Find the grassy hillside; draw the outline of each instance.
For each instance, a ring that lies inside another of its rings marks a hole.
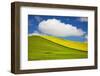
[[[51,36],[40,36],[42,37],[53,42],[67,47],[77,49],[78,50],[87,51],[87,43],[83,42],[77,42],[69,40],[66,40],[59,38]]]
[[[47,39],[40,36],[29,36],[28,39],[28,60],[31,60],[29,61],[34,60],[48,60],[63,59],[74,59],[87,58],[87,52],[85,51],[83,51],[67,47],[64,46],[51,41]]]

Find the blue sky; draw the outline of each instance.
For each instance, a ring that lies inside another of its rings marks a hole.
[[[85,41],[86,40],[85,35],[88,35],[88,18],[86,17],[81,17],[67,16],[54,16],[40,15],[28,15],[28,34],[31,34],[35,32],[35,31],[39,31],[37,32],[41,31],[39,29],[39,24],[44,21],[55,19],[55,20],[59,20],[61,23],[68,24],[73,25],[71,26],[78,28],[76,29],[80,29],[86,33],[81,36],[68,36],[62,37],[62,38],[70,40],[79,41]],[[65,26],[67,26],[66,24]]]

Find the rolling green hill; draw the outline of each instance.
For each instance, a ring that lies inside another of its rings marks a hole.
[[[70,47],[64,46],[49,40],[40,36],[28,36],[28,59],[29,61],[34,60],[48,60],[63,59],[76,59],[87,58],[88,52],[87,51],[83,51],[78,49],[75,49]]]

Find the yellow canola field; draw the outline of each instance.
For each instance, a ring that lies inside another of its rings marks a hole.
[[[86,42],[79,42],[68,40],[66,40],[59,38],[51,36],[43,36],[45,35],[41,36],[41,37],[53,42],[61,45],[64,46],[75,49],[85,51],[89,50],[88,49],[88,47]]]

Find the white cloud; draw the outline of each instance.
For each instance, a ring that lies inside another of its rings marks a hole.
[[[88,35],[85,35],[85,38],[88,39]]]
[[[85,42],[89,41],[88,40],[88,35],[85,35],[84,38],[86,39]]]
[[[54,19],[47,19],[49,20],[45,20],[41,22],[40,23],[38,27],[40,28],[38,28],[41,33],[50,35],[55,36],[63,37],[70,36],[81,36],[85,34],[85,33],[82,29],[78,29],[78,28],[70,24],[66,24],[61,22],[60,20]]]
[[[34,33],[28,34],[28,36],[31,36],[36,35],[34,36],[38,35],[37,36],[43,35],[47,35],[42,33],[41,33],[37,31],[32,32]]]
[[[41,34],[37,31],[34,31],[34,32],[28,35],[28,36],[39,35]]]
[[[86,17],[82,17],[78,19],[82,22],[88,22],[88,18]]]
[[[38,16],[34,16],[34,17],[38,22],[42,21],[42,18]]]

